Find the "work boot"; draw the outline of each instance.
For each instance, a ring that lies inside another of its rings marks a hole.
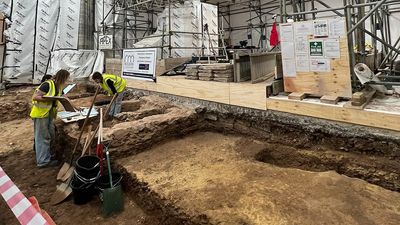
[[[59,165],[59,161],[57,160],[52,160],[48,163],[43,165],[38,165],[38,168],[42,168],[55,167]]]

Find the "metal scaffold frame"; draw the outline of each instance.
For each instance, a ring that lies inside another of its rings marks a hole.
[[[252,46],[256,44],[256,50],[267,51],[267,28],[272,26],[271,16],[277,15],[279,22],[283,23],[289,18],[297,21],[312,20],[318,18],[320,13],[329,12],[336,16],[342,17],[346,20],[350,66],[353,68],[356,62],[365,62],[367,54],[365,46],[366,36],[370,36],[372,41],[374,72],[379,72],[384,84],[399,85],[395,80],[400,78],[394,67],[394,63],[400,53],[400,37],[396,40],[391,40],[390,21],[391,13],[400,12],[400,2],[396,0],[342,0],[341,6],[332,7],[322,0],[271,0],[263,1],[259,0],[245,1],[238,0],[234,1],[201,1],[213,4],[218,6],[220,33],[245,30],[250,34],[254,31],[260,34],[260,38],[253,43],[253,39],[249,38]],[[166,7],[171,8],[171,4],[184,2],[181,0],[114,0],[112,10],[104,15],[113,17],[114,22],[111,26],[103,27],[103,32],[115,34],[121,31],[123,35],[121,43],[114,45],[113,54],[125,48],[130,48],[133,43],[145,39],[156,31],[154,24],[157,13],[161,13]],[[247,24],[239,26],[232,24],[231,17],[240,14],[247,14],[246,20]],[[168,37],[181,32],[171,30],[169,26],[158,36]],[[194,48],[192,47],[172,47],[170,42],[156,47],[170,50],[167,57],[171,57],[171,48]],[[378,58],[378,42],[382,45],[383,60]],[[356,78],[352,69],[352,83],[356,84]],[[115,21],[115,16],[122,16],[123,20]],[[368,29],[365,24],[368,19],[371,25]],[[216,49],[220,49],[225,45],[220,44]],[[322,8],[316,9],[317,4]],[[205,36],[204,31],[199,35]],[[172,15],[168,15],[169,21]]]
[[[172,57],[171,53],[172,49],[201,49],[201,56],[204,56],[204,50],[207,46],[198,47],[192,47],[186,46],[176,47],[172,46],[171,40],[171,36],[177,34],[196,34],[201,35],[203,41],[207,34],[202,28],[202,32],[192,32],[174,31],[171,27],[171,5],[175,3],[183,3],[183,1],[177,0],[114,0],[112,8],[109,12],[103,12],[104,17],[103,22],[105,21],[108,16],[112,16],[114,21],[111,26],[105,26],[104,22],[102,32],[104,34],[111,33],[113,36],[114,46],[119,46],[111,50],[114,58],[117,52],[122,53],[122,49],[131,48],[133,44],[141,40],[154,37],[162,37],[163,43],[162,45],[152,47],[161,48],[162,55],[161,58]],[[164,27],[161,35],[152,35],[157,29],[154,24],[155,20],[157,14],[162,12],[165,8],[169,8],[168,22],[169,26],[168,28]],[[115,34],[122,31],[122,39],[121,43],[116,43]],[[164,57],[163,52],[166,47],[168,50],[168,55]],[[123,20],[116,21],[116,16],[122,16]],[[164,44],[164,38],[168,37],[169,42]],[[203,24],[203,18],[201,15],[201,24]],[[137,34],[142,31],[141,35]],[[129,38],[129,36],[133,36],[133,38]],[[212,35],[219,35],[217,34],[209,34]],[[218,48],[216,45],[214,48]]]
[[[350,67],[353,68],[357,62],[365,63],[367,54],[365,46],[366,42],[366,35],[370,36],[372,41],[373,55],[373,63],[375,66],[375,73],[379,73],[380,78],[384,81],[376,84],[395,85],[400,85],[396,80],[400,79],[399,72],[394,69],[394,64],[400,53],[400,36],[394,43],[391,38],[390,23],[390,19],[393,13],[399,12],[400,6],[400,2],[396,0],[343,0],[343,5],[340,7],[332,7],[321,0],[282,1],[281,11],[281,22],[286,21],[287,17],[292,17],[296,21],[307,20],[307,16],[311,15],[311,19],[315,19],[318,13],[327,12],[333,12],[335,15],[346,18]],[[379,60],[378,55],[378,42],[382,44],[382,48],[383,60]],[[358,83],[352,68],[352,78],[353,84]],[[315,3],[318,3],[324,7],[323,9],[315,9]],[[371,27],[367,30],[365,21],[370,20]],[[311,9],[307,9],[307,2],[311,2]],[[292,8],[292,13],[287,13],[288,7]]]

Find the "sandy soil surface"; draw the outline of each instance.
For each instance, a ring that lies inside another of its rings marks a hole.
[[[34,196],[38,199],[39,203],[44,210],[46,210],[56,223],[61,225],[80,224],[107,224],[112,225],[119,224],[128,225],[132,224],[145,225],[159,225],[160,223],[156,220],[146,215],[129,197],[125,197],[125,210],[120,214],[108,218],[104,218],[101,213],[101,203],[96,196],[87,205],[75,205],[71,199],[57,206],[53,206],[48,202],[52,194],[55,190],[56,184],[56,176],[59,168],[54,168],[38,169],[35,163],[33,150],[32,152],[30,148],[27,152],[15,151],[5,156],[0,157],[0,163],[2,167],[19,188],[27,197]],[[0,198],[0,224],[9,225],[19,224],[10,210],[2,198]]]
[[[51,168],[39,169],[36,167],[35,156],[33,149],[33,123],[31,119],[27,118],[30,109],[29,102],[32,94],[33,88],[23,88],[22,91],[9,91],[0,96],[1,106],[7,105],[11,107],[0,110],[0,121],[1,125],[0,134],[0,165],[15,183],[27,197],[34,196],[38,199],[39,203],[43,209],[47,211],[57,224],[108,224],[112,225],[119,224],[158,225],[162,225],[155,217],[149,216],[141,210],[131,198],[125,195],[125,210],[120,214],[108,218],[104,218],[101,213],[101,203],[96,196],[90,203],[80,206],[74,204],[71,198],[59,205],[53,206],[48,202],[56,187],[56,178],[59,168]],[[0,196],[0,224],[9,225],[19,224],[10,210],[2,198]],[[24,108],[14,107],[16,101],[20,102],[24,102]]]
[[[312,172],[296,169],[283,168],[256,161],[253,157],[265,148],[264,144],[247,138],[207,132],[194,134],[174,141],[170,141],[134,156],[119,160],[117,163],[122,166],[138,186],[145,184],[153,195],[157,195],[163,205],[170,205],[182,215],[187,216],[189,221],[216,224],[257,224],[261,225],[302,224],[397,224],[400,219],[400,193],[387,190],[360,180],[340,175],[335,172]]]
[[[0,155],[10,153],[16,151],[29,151],[29,150],[33,151],[33,121],[29,118],[24,119],[13,120],[1,123],[0,135]]]

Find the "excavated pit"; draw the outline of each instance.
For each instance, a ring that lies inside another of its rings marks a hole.
[[[157,96],[130,93],[123,105],[121,113],[114,119],[105,123],[104,133],[106,141],[110,142],[113,165],[125,174],[124,188],[134,201],[161,224],[319,224],[321,220],[328,224],[396,224],[400,217],[399,196],[400,184],[400,141],[396,140],[397,133],[392,132],[370,135],[362,130],[355,132],[344,124],[333,129],[317,119],[311,121],[314,125],[298,124],[296,120],[278,121],[286,115],[265,115],[256,111],[246,111],[239,113],[196,105],[179,104]],[[25,90],[0,97],[1,103],[9,115],[0,117],[0,121],[10,127],[22,126],[31,122],[26,118],[30,107],[26,95],[30,97],[33,89]],[[82,123],[65,124],[57,120],[57,137],[55,147],[58,159],[70,159],[72,150],[77,139]],[[80,106],[88,106],[93,98],[93,89],[88,94],[86,89],[85,93],[74,93],[73,102]],[[10,150],[30,147],[31,143],[20,145],[16,139],[5,147]],[[12,135],[12,131],[2,131],[0,138],[5,139]],[[98,118],[91,120],[92,130],[96,128],[98,122]],[[109,101],[109,97],[100,94],[100,102]],[[22,107],[12,107],[15,102]],[[85,142],[83,137],[79,150]]]
[[[400,193],[391,191],[371,184],[362,180],[346,177],[333,171],[325,172],[317,172],[279,167],[255,160],[254,156],[263,151],[267,144],[248,137],[233,135],[228,135],[212,132],[196,132],[196,133],[162,143],[136,155],[116,160],[117,167],[125,174],[126,180],[125,186],[132,197],[140,202],[141,207],[154,214],[161,215],[160,220],[165,224],[257,224],[261,225],[272,224],[276,225],[281,224],[397,224],[400,217]]]

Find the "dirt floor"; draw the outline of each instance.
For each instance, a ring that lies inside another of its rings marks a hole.
[[[129,96],[124,102],[121,113],[114,119],[105,123],[104,136],[110,144],[114,167],[124,172],[125,208],[123,213],[106,219],[100,214],[101,203],[96,196],[89,204],[81,206],[74,205],[72,199],[53,207],[49,200],[57,184],[55,178],[59,168],[36,169],[33,147],[33,121],[28,117],[33,86],[4,91],[0,96],[0,164],[26,196],[35,196],[44,210],[48,212],[57,224],[123,224],[154,225],[202,224],[275,224],[397,224],[400,217],[400,194],[383,188],[398,190],[400,165],[395,158],[342,151],[324,146],[295,145],[287,141],[282,141],[273,135],[268,139],[254,139],[245,134],[221,134],[231,125],[242,130],[251,129],[244,123],[229,124],[229,118],[222,120],[200,114],[194,109],[176,105],[165,99],[155,96]],[[64,124],[58,120],[57,126],[58,133],[55,148],[59,157],[68,158],[79,134],[81,123]],[[75,106],[81,107],[89,105],[93,98],[93,91],[80,85],[70,96]],[[19,224],[5,203],[0,197],[0,224]],[[97,102],[100,106],[110,100],[108,96],[100,95]],[[96,118],[91,120],[93,131],[98,123]]]
[[[170,141],[134,156],[119,160],[117,163],[132,177],[131,186],[147,186],[152,195],[156,195],[162,205],[171,205],[178,213],[194,223],[221,224],[257,224],[262,225],[301,224],[397,224],[400,219],[400,193],[387,190],[358,179],[354,179],[332,172],[312,172],[296,169],[283,168],[260,162],[253,158],[268,146],[264,143],[244,137],[208,132],[200,132],[181,139]],[[152,198],[147,191],[141,198]]]
[[[9,176],[27,197],[34,196],[38,199],[39,203],[43,209],[47,211],[57,224],[127,224],[150,225],[162,225],[154,216],[147,215],[128,195],[125,195],[125,210],[121,214],[107,218],[104,218],[101,213],[101,203],[96,196],[89,204],[79,206],[74,204],[71,198],[59,205],[55,206],[51,205],[49,200],[56,188],[56,178],[59,168],[53,168],[37,169],[35,161],[35,154],[33,150],[33,121],[28,117],[30,109],[29,102],[34,89],[31,87],[9,91],[0,96],[0,121],[1,125],[0,134],[0,164]],[[19,224],[10,210],[2,198],[0,198],[0,224],[8,225]],[[78,99],[77,106],[85,106],[80,104]]]

